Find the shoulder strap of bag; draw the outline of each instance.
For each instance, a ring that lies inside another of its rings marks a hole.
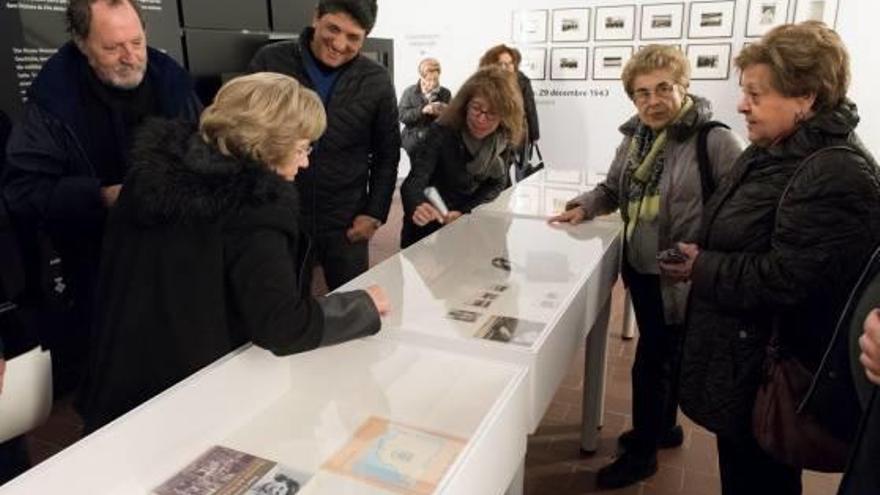
[[[807,392],[798,405],[797,412],[800,413],[809,401],[815,390],[819,380],[822,375],[821,371],[826,367],[838,336],[844,323],[845,317],[848,313],[860,289],[864,284],[871,267],[880,257],[880,248],[877,248],[867,262],[849,295],[849,299],[839,317],[833,333],[816,373],[813,374],[813,379]],[[779,218],[778,212],[798,175],[805,166],[817,157],[825,153],[833,151],[848,151],[861,156],[859,152],[850,146],[842,145],[837,145],[818,149],[802,160],[791,176],[778,201],[776,218]],[[777,330],[774,329],[773,341],[778,339]]]
[[[711,163],[708,151],[708,134],[713,128],[720,127],[730,129],[726,124],[716,121],[710,121],[700,125],[697,135],[697,158],[701,183],[702,199],[703,204],[705,204],[714,191],[716,186],[711,171]]]

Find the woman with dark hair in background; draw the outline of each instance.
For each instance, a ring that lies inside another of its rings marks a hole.
[[[263,72],[232,79],[219,90],[212,105],[203,112],[198,130],[182,122],[157,121],[147,124],[134,145],[131,168],[109,221],[103,249],[98,312],[99,318],[82,405],[86,431],[94,430],[249,341],[278,355],[292,354],[376,333],[380,328],[380,316],[389,306],[380,286],[315,299],[300,283],[308,241],[299,232],[299,198],[291,183],[301,168],[307,167],[310,144],[325,130],[326,118],[319,96],[289,76]]]
[[[859,120],[855,104],[846,97],[850,78],[848,53],[839,35],[821,23],[812,22],[775,27],[760,40],[745,46],[736,59],[743,94],[737,108],[745,117],[750,143],[706,208],[698,242],[678,245],[685,259],[677,263],[660,263],[667,276],[692,281],[681,377],[681,408],[691,419],[716,434],[722,487],[724,495],[758,493],[801,494],[801,466],[788,465],[761,448],[753,431],[752,415],[771,341],[778,355],[797,360],[810,374],[815,374],[824,356],[841,311],[859,274],[880,239],[880,175],[875,161],[854,132]],[[838,439],[853,438],[860,407],[845,400],[854,394],[849,366],[829,375],[834,379],[822,390],[840,400],[816,399],[816,403],[834,404],[821,421]]]
[[[419,81],[405,90],[399,104],[399,120],[405,126],[401,134],[403,147],[411,159],[415,155],[417,146],[423,142],[430,126],[442,113],[451,99],[451,94],[449,90],[438,83],[441,70],[439,62],[433,58],[425,58],[418,65]]]
[[[481,58],[479,64],[480,68],[493,65],[516,74],[517,81],[521,94],[526,122],[526,138],[523,142],[523,145],[516,150],[516,156],[512,158],[515,164],[518,179],[522,178],[520,174],[521,167],[530,156],[532,147],[540,138],[539,123],[534,94],[530,79],[519,69],[522,58],[518,49],[501,44],[488,49]]]
[[[467,80],[442,115],[429,131],[426,140],[412,161],[412,169],[401,187],[404,214],[400,247],[406,247],[466,213],[478,205],[493,200],[507,185],[508,159],[511,151],[522,139],[523,113],[520,93],[512,74],[496,67],[488,67],[478,71]],[[430,186],[434,186],[450,211],[445,215],[427,199],[424,190]]]

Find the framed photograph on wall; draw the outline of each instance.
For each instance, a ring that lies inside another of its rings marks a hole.
[[[551,51],[551,57],[550,80],[587,80],[588,49],[584,47],[582,48],[553,48]]]
[[[598,46],[593,49],[594,56],[593,65],[593,80],[619,80],[624,66],[632,55],[633,51],[633,46]]]
[[[641,24],[640,39],[644,40],[667,39],[677,39],[682,37],[684,7],[684,3],[674,3],[670,4],[650,4],[642,6],[641,15]]]
[[[519,69],[531,80],[542,80],[546,79],[546,74],[545,70],[546,64],[546,48],[520,48],[522,58]]]
[[[547,41],[547,30],[548,10],[521,10],[513,12],[513,28],[512,39],[518,43],[542,43]]]
[[[731,51],[731,43],[723,43],[721,44],[689,44],[687,47],[687,56],[691,65],[691,80],[725,80],[729,78],[729,74]]]
[[[787,22],[788,16],[789,0],[749,0],[747,15],[746,34],[747,37],[760,37],[773,28]]]
[[[689,28],[688,37],[693,38],[727,38],[732,37],[736,2],[732,0],[726,0],[724,1],[696,2],[691,3],[690,10]]]
[[[796,0],[795,14],[793,22],[797,23],[809,20],[814,20],[821,21],[832,28],[836,28],[836,23],[839,4],[839,0]]]
[[[552,42],[583,42],[588,41],[589,37],[590,17],[590,8],[574,8],[572,9],[556,9],[552,11]]]
[[[619,6],[595,7],[596,14],[595,41],[624,40],[634,40],[635,5],[623,5]]]
[[[681,51],[684,51],[681,44],[673,43],[664,43],[660,42],[658,43],[648,43],[651,44],[657,44],[667,46],[671,46]],[[637,47],[637,51],[640,50],[644,49],[648,44],[644,45],[640,45]]]

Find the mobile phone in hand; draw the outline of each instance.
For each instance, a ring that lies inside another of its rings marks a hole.
[[[670,264],[676,264],[686,262],[688,257],[677,248],[673,247],[674,248],[667,249],[658,253],[656,258],[658,262]]]

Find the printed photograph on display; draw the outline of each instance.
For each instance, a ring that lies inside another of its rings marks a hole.
[[[594,48],[593,75],[593,80],[619,80],[624,66],[632,55],[633,51],[633,46],[600,46]]]
[[[687,46],[687,55],[691,65],[691,80],[725,80],[729,78],[729,73],[731,50],[731,44],[727,43],[721,44],[691,44]]]
[[[839,0],[796,0],[795,14],[793,22],[801,22],[809,20],[821,21],[832,28],[836,28],[836,22],[839,5]]]
[[[651,4],[642,6],[641,15],[641,26],[640,37],[642,40],[665,39],[676,39],[681,38],[683,25],[684,3],[675,3],[673,4]]]
[[[732,37],[733,33],[735,6],[735,1],[728,1],[696,2],[691,3],[688,37],[693,38],[727,38]]]
[[[588,41],[589,37],[590,13],[590,8],[578,8],[574,9],[557,9],[552,11],[552,42],[583,42]]]
[[[514,213],[536,215],[540,214],[540,198],[541,190],[538,186],[526,184],[518,184],[516,188],[513,188],[513,196],[510,204],[511,208]]]
[[[747,13],[746,37],[758,37],[762,36],[772,28],[787,22],[789,0],[750,0]]]
[[[513,30],[512,37],[515,42],[520,43],[541,43],[547,41],[547,30],[548,10],[529,10],[525,11],[513,11]]]
[[[526,346],[530,346],[536,341],[544,327],[544,324],[537,322],[507,316],[493,315],[475,332],[475,337],[500,342]]]
[[[553,48],[551,52],[551,65],[550,80],[587,80],[587,70],[588,50],[585,46],[584,48]]]
[[[556,215],[565,211],[566,204],[580,194],[579,189],[556,187],[545,187],[545,213],[549,215]]]
[[[595,36],[595,41],[624,40],[634,40],[635,5],[618,6],[596,7]]]
[[[520,48],[522,58],[519,69],[531,80],[542,80],[546,79],[545,67],[546,65],[546,49],[542,48]]]
[[[682,50],[682,45],[680,44],[660,43],[651,43],[653,44],[667,46],[671,46],[677,48],[678,50]],[[650,45],[651,44],[645,44],[647,45],[642,45],[638,46],[637,51],[641,50]]]

